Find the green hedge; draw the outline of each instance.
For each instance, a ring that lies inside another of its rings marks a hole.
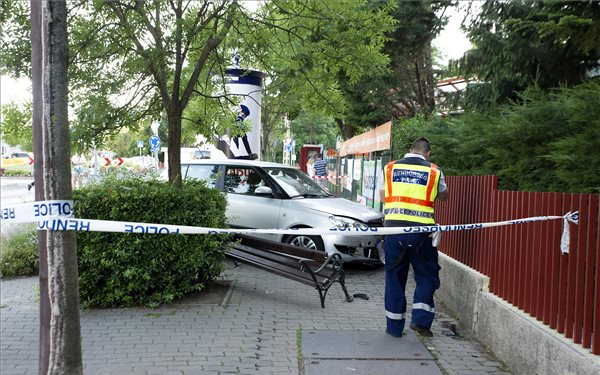
[[[34,225],[25,225],[25,228],[17,232],[3,236],[0,242],[0,274],[2,278],[18,276],[30,276],[38,274],[39,262],[39,253],[37,233]]]
[[[9,177],[29,177],[33,178],[33,175],[31,169],[28,170],[15,168],[16,169],[4,168],[0,168],[0,176]]]
[[[139,306],[155,307],[172,301],[190,292],[202,290],[206,284],[220,275],[224,269],[223,259],[231,237],[223,235],[137,234],[122,233],[78,232],[77,237],[80,280],[80,298],[83,306],[106,307]],[[216,190],[208,188],[202,182],[186,181],[181,188],[155,179],[109,177],[74,191],[75,213],[80,218],[221,228],[225,227],[226,198]]]

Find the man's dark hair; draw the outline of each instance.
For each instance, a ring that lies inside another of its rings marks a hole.
[[[426,138],[422,137],[420,137],[413,142],[411,148],[412,151],[418,151],[416,152],[426,153],[430,151],[430,143]]]

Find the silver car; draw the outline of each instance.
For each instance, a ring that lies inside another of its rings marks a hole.
[[[383,227],[383,214],[377,211],[342,198],[337,198],[333,196],[303,172],[293,167],[275,163],[241,160],[196,160],[182,163],[182,177],[188,179],[192,178],[204,180],[207,184],[227,194],[228,204],[226,215],[231,228],[275,229],[316,228],[329,229],[333,227],[345,228]],[[329,254],[340,253],[345,262],[372,263],[377,264],[381,262],[383,252],[381,236],[370,235],[362,236],[329,235],[317,236],[270,234],[259,237],[307,248],[325,251]]]

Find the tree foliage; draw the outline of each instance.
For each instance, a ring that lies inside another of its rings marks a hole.
[[[30,33],[31,29],[30,20],[30,7],[28,2],[15,0],[3,0],[0,4],[0,51],[0,74],[8,74],[15,78],[26,77],[31,77],[31,54]]]
[[[286,113],[291,120],[304,111],[342,118],[347,115],[348,102],[343,89],[344,84],[359,84],[366,77],[373,77],[386,71],[390,59],[382,51],[386,39],[385,32],[392,31],[396,21],[388,14],[395,6],[393,1],[384,2],[377,8],[362,0],[352,0],[331,2],[315,1],[286,1],[269,1],[251,22],[238,30],[239,40],[247,43],[243,54],[250,55],[251,63],[269,74],[266,92],[273,97],[283,97],[275,102],[284,106],[274,112]],[[257,30],[248,32],[250,26]]]
[[[432,143],[432,161],[438,163],[448,175],[498,175],[500,188],[513,190],[600,193],[600,174],[597,167],[600,163],[600,154],[596,151],[600,146],[600,88],[600,79],[579,85],[548,90],[533,86],[520,94],[518,103],[514,103],[493,114],[469,113],[454,119],[435,118],[429,121],[406,121],[396,126],[394,143],[397,157],[408,149],[410,142],[419,136],[426,136]]]
[[[2,116],[2,125],[0,129],[0,133],[4,142],[12,146],[20,145],[23,149],[31,151],[33,149],[32,142],[32,111],[31,102],[25,103],[20,103],[10,102],[1,106]]]
[[[187,1],[80,1],[70,3],[70,69],[72,102],[78,103],[73,128],[80,128],[81,141],[101,143],[106,139],[106,134],[116,134],[122,127],[162,116],[167,122],[170,181],[179,182],[179,148],[190,141],[185,139],[182,124],[192,133],[202,131],[206,135],[220,134],[233,102],[224,88],[225,69],[234,50],[240,50],[247,58],[245,66],[252,66],[270,73],[268,90],[275,96],[295,97],[289,108],[299,114],[298,109],[311,109],[342,116],[346,106],[340,87],[340,78],[356,84],[364,76],[385,69],[388,59],[381,51],[385,38],[384,32],[389,31],[394,21],[387,13],[392,4],[374,10],[366,0],[348,0],[337,2],[325,2],[314,0],[280,0],[267,2],[262,9],[255,13],[244,11],[238,1],[220,0],[207,2]],[[28,49],[26,25],[21,22],[25,6],[17,0],[7,0],[2,13],[19,32],[6,44],[6,70],[13,75],[28,74],[28,58],[19,60],[16,56],[26,56]],[[291,113],[280,109],[270,109],[270,113]],[[20,11],[19,15],[10,12],[16,9]]]
[[[422,1],[410,2],[400,2],[398,6],[393,13],[394,18],[400,21],[393,32],[388,34],[389,39],[386,43],[385,51],[391,58],[391,67],[393,73],[390,78],[390,90],[388,94],[388,110],[394,117],[401,118],[413,117],[420,113],[428,115],[433,111],[434,103],[434,78],[431,41],[440,33],[447,22],[445,11],[450,7],[454,6],[453,2],[448,0],[427,2]]]
[[[387,69],[375,71],[370,75],[363,77],[360,82],[354,83],[344,80],[340,80],[347,106],[344,116],[337,120],[342,129],[349,127],[365,130],[383,123],[393,118],[411,118],[420,114],[429,115],[434,109],[434,75],[431,43],[446,23],[445,9],[453,5],[451,1],[435,1],[431,2],[417,1],[396,1],[389,11],[395,22],[394,27],[386,32],[386,39],[383,51],[390,57]],[[374,8],[380,7],[383,1],[370,2]],[[352,135],[351,131],[344,135],[346,139]]]
[[[481,7],[480,13],[474,17],[467,26],[468,36],[475,47],[466,53],[460,62],[460,70],[467,76],[483,82],[468,89],[467,104],[476,109],[482,109],[512,100],[519,100],[519,92],[534,84],[545,90],[563,85],[576,85],[586,80],[590,71],[600,66],[600,3],[595,1],[486,1]]]
[[[326,148],[335,148],[336,144],[336,138],[337,132],[333,118],[311,113],[304,113],[292,121],[290,126],[293,137],[295,139],[297,148],[298,148],[305,144],[321,144]]]

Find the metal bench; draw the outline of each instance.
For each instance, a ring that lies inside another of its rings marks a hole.
[[[330,287],[336,282],[340,284],[348,302],[352,301],[353,297],[349,295],[345,285],[345,276],[342,259],[338,253],[327,257],[326,253],[275,242],[242,235],[238,235],[239,242],[228,251],[227,256],[236,262],[248,264],[253,266],[316,288],[319,294],[322,309],[325,307],[325,298]]]

